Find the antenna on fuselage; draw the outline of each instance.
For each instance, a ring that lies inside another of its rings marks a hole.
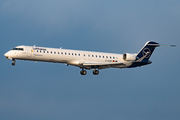
[[[62,47],[59,48],[62,49]]]

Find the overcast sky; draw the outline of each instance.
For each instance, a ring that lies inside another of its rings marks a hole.
[[[149,1],[145,0],[110,0],[108,1],[100,0],[16,0],[0,0],[0,57],[1,61],[0,88],[0,119],[3,120],[94,120],[180,120],[180,79],[179,74],[180,62],[179,64],[180,56],[180,0],[153,0]],[[100,70],[99,76],[94,76],[91,69],[86,76],[80,76],[80,69],[72,66],[67,66],[63,64],[25,61],[17,61],[16,66],[11,65],[12,61],[5,59],[4,53],[18,45],[32,45],[48,47],[84,50],[117,53],[137,53],[149,39],[162,44],[177,44],[176,48],[164,47],[160,47],[155,50],[151,58],[152,64],[138,68],[128,69],[110,69]]]

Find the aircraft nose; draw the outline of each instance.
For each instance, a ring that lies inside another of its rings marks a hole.
[[[7,51],[4,55],[6,58],[8,56],[8,52]]]
[[[10,59],[11,56],[9,51],[5,53],[4,56],[8,59]]]

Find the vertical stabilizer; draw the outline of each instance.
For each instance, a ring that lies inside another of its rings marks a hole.
[[[159,46],[159,44],[155,42],[151,41],[148,41],[144,46],[137,54],[137,56],[138,60],[135,62],[140,62],[144,60],[146,60],[147,61],[151,56],[155,48]]]

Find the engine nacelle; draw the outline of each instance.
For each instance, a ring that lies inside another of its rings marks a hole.
[[[123,55],[123,59],[127,61],[133,61],[137,59],[137,58],[136,54],[124,53]]]

